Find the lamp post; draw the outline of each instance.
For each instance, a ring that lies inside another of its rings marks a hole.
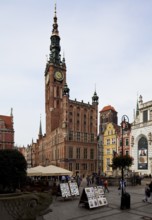
[[[121,124],[122,140],[122,158],[124,154],[123,143],[123,139],[124,131],[128,130],[129,128],[129,119],[127,115],[123,115],[121,120]],[[121,194],[121,207],[119,208],[123,209],[125,204],[123,203],[125,203],[124,192],[124,167],[122,164],[121,169],[121,180],[122,182],[121,191],[122,189]]]

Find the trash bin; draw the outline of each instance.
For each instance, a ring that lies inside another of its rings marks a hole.
[[[124,193],[121,197],[121,209],[130,209],[130,194],[126,192],[127,193]]]

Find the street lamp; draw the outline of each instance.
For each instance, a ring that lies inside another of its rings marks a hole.
[[[121,126],[122,138],[122,142],[121,140],[122,144],[122,157],[124,156],[123,141],[123,135],[125,130],[126,132],[129,128],[129,119],[127,115],[123,115],[121,121]],[[125,205],[126,202],[124,196],[124,167],[122,164],[121,169],[121,182],[122,180],[121,187],[121,191],[122,189],[121,194],[121,209],[123,209]]]

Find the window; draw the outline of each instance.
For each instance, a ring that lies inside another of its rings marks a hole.
[[[129,155],[129,151],[126,151],[126,155]]]
[[[94,142],[94,134],[91,134],[91,142]]]
[[[112,144],[115,144],[116,143],[116,139],[114,138],[112,138]]]
[[[110,145],[110,139],[107,139],[107,145]]]
[[[110,165],[109,167],[110,163],[110,158],[107,158],[106,161],[106,168],[108,172],[110,169]]]
[[[73,140],[73,131],[70,131],[69,138],[69,140]]]
[[[94,149],[90,149],[90,159],[94,159]]]
[[[73,148],[71,147],[69,147],[69,158],[73,158]]]
[[[80,132],[77,132],[77,141],[80,141]]]
[[[84,133],[84,141],[87,142],[87,133]]]
[[[152,110],[150,110],[150,120],[152,120]]]
[[[79,163],[76,163],[76,170],[79,170]]]
[[[126,146],[129,146],[129,139],[127,137],[125,142]]]
[[[91,163],[91,171],[94,171],[94,165],[95,164]]]
[[[110,153],[110,149],[107,149],[107,155],[111,154]]]
[[[79,159],[80,159],[80,148],[77,148],[76,151],[76,158]]]
[[[72,171],[72,163],[69,163],[69,170]]]
[[[84,159],[87,159],[87,148],[84,148]]]
[[[87,170],[87,163],[84,163],[83,165],[83,169],[86,170]]]
[[[144,111],[143,112],[143,121],[144,123],[148,121],[148,111],[146,110]]]
[[[59,97],[59,87],[57,87],[57,97]]]

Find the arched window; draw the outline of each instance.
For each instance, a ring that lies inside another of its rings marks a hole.
[[[145,137],[141,137],[138,142],[138,169],[148,169],[148,142],[146,138]]]

